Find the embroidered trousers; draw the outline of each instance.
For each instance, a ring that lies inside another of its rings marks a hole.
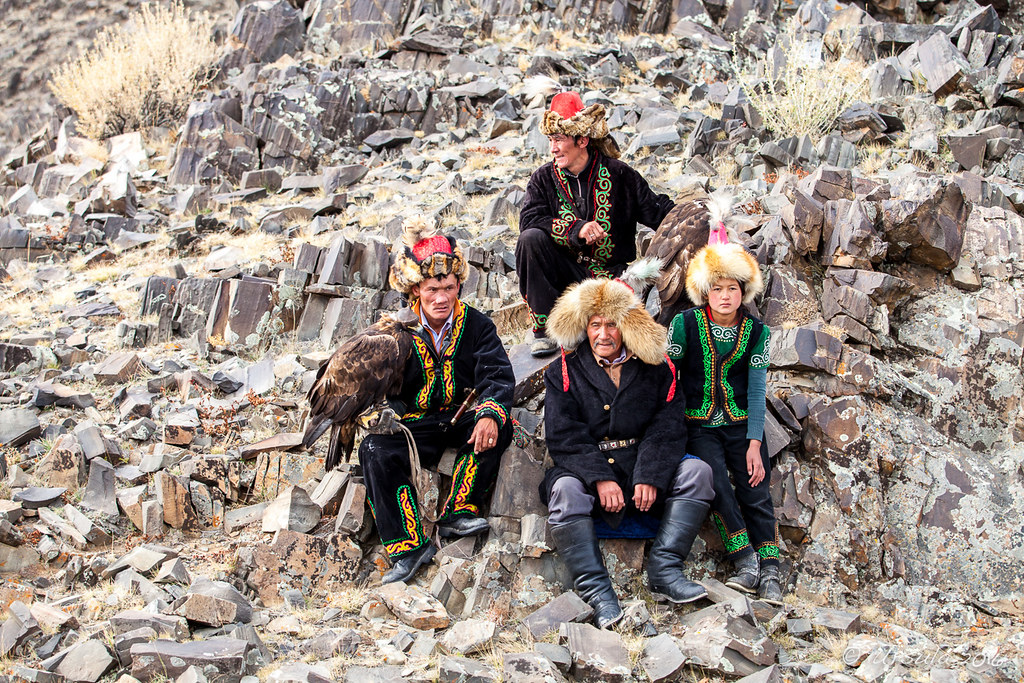
[[[756,551],[762,564],[778,564],[779,553],[776,521],[769,486],[771,471],[766,445],[762,442],[761,455],[766,477],[756,486],[751,488],[746,468],[746,452],[749,442],[746,436],[746,423],[713,427],[694,426],[690,428],[687,448],[688,452],[698,456],[712,467],[715,495],[711,505],[712,518],[721,536],[728,558],[737,559]]]
[[[522,231],[518,239],[515,252],[520,292],[530,308],[533,319],[535,334],[542,337],[547,318],[555,302],[564,290],[572,284],[593,277],[585,262],[580,262],[574,252],[555,243],[550,234],[538,227]],[[623,269],[609,267],[615,275]]]
[[[572,518],[591,515],[597,502],[596,492],[588,492],[583,482],[572,476],[564,476],[556,480],[552,487],[548,506],[549,512],[548,523],[554,526],[572,521]],[[707,464],[694,457],[681,458],[666,499],[686,498],[710,502],[714,496],[712,470]],[[628,505],[632,505],[632,492],[622,491]]]
[[[403,433],[386,435],[369,435],[363,440],[358,453],[369,501],[382,542],[390,558],[395,559],[428,543],[411,478],[407,441]],[[447,447],[458,448],[451,489],[446,496],[441,491],[442,519],[462,515],[478,515],[496,478],[501,456],[512,440],[512,423],[510,419],[499,429],[495,447],[476,454],[467,441],[475,426],[475,415],[470,411],[449,429],[441,428],[450,420],[451,414],[429,413],[420,420],[406,423],[417,445],[421,467],[435,468]]]

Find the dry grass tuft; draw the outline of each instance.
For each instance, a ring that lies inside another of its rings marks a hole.
[[[215,60],[217,48],[212,39],[212,20],[205,14],[193,15],[178,1],[168,7],[144,4],[125,27],[109,28],[100,33],[93,47],[78,58],[58,68],[50,83],[51,90],[65,104],[75,111],[79,118],[79,132],[89,137],[100,138],[151,126],[166,125],[179,119],[205,80],[209,65]]]
[[[776,63],[774,56],[776,52],[770,51],[753,65],[734,64],[739,82],[753,105],[761,115],[767,128],[782,137],[807,134],[816,139],[830,130],[839,114],[867,92],[867,83],[863,75],[865,65],[848,57],[849,49],[843,49],[837,59],[822,54],[821,44],[794,38],[794,25],[790,25],[788,36],[781,36],[778,45],[781,49],[782,63]]]

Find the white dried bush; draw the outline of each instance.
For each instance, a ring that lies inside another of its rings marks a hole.
[[[99,34],[93,46],[78,58],[59,67],[49,85],[57,97],[78,115],[78,133],[97,139],[147,127],[174,123],[183,115],[198,90],[205,84],[217,52],[212,36],[212,19],[206,14],[191,14],[179,2],[168,5],[143,5],[125,25],[106,29]]]
[[[806,39],[785,38],[778,40],[777,49],[770,50],[753,64],[734,63],[737,79],[751,103],[760,114],[767,128],[782,138],[806,134],[817,140],[833,127],[838,116],[855,101],[864,97],[867,90],[863,63],[849,57],[849,50],[842,49],[837,57],[823,53],[821,42]]]

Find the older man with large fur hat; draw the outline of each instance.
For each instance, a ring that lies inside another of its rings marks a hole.
[[[548,317],[557,298],[570,284],[594,277],[616,277],[636,256],[635,242],[637,223],[656,228],[675,205],[667,195],[655,194],[641,175],[618,159],[618,149],[609,134],[603,104],[585,105],[576,92],[564,92],[555,95],[540,124],[541,130],[548,138],[553,159],[535,172],[529,181],[520,217],[520,235],[516,249],[516,266],[520,282],[520,290],[532,313],[535,338],[532,348],[534,355],[541,356],[557,353],[558,346],[546,333]]]
[[[404,244],[393,264],[389,278],[392,287],[407,296],[422,325],[413,330],[413,348],[398,394],[387,398],[417,446],[421,464],[426,468],[436,465],[447,446],[457,448],[452,485],[438,518],[440,536],[477,535],[490,529],[481,511],[496,477],[501,455],[512,439],[511,407],[514,385],[513,369],[490,318],[460,301],[459,292],[466,275],[466,263],[455,239],[440,234],[423,220],[414,218],[405,225]],[[437,551],[425,533],[413,484],[406,436],[402,433],[390,435],[371,434],[362,441],[359,451],[368,497],[380,536],[394,567],[384,575],[382,582],[408,581]],[[459,415],[459,407],[474,388],[479,398],[473,407]]]
[[[603,629],[621,619],[622,611],[598,547],[593,514],[598,512],[611,527],[618,527],[627,511],[660,513],[661,520],[646,567],[650,585],[657,598],[679,603],[694,601],[706,595],[704,588],[684,576],[684,561],[706,515],[713,495],[711,469],[697,458],[686,456],[686,432],[683,395],[677,388],[674,367],[666,360],[667,333],[644,309],[631,287],[619,280],[590,279],[570,287],[556,303],[548,320],[548,332],[563,348],[563,355],[546,370],[545,426],[548,450],[554,462],[541,487],[557,551],[569,569],[576,591],[595,609],[594,623]]]

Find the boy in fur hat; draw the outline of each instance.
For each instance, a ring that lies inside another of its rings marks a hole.
[[[687,456],[683,397],[676,387],[675,371],[666,358],[666,331],[652,319],[630,287],[619,280],[590,279],[569,287],[555,305],[548,320],[548,332],[564,349],[562,359],[551,364],[546,371],[545,426],[548,450],[554,462],[541,485],[541,495],[549,509],[549,521],[557,551],[572,575],[574,589],[595,609],[594,624],[603,629],[621,619],[622,611],[598,547],[593,514],[600,514],[611,527],[618,527],[627,509],[660,512],[660,525],[650,553],[647,570],[650,586],[656,597],[681,604],[706,596],[705,588],[685,577],[684,561],[708,511],[713,494],[711,468],[698,458]]]
[[[593,277],[616,277],[636,257],[635,244],[637,222],[656,228],[675,205],[668,196],[655,194],[641,175],[618,159],[618,149],[610,137],[603,105],[595,104],[585,107],[577,92],[565,92],[555,95],[540,124],[542,132],[548,136],[553,159],[535,172],[529,181],[520,217],[520,235],[516,249],[516,266],[520,281],[520,290],[533,315],[535,340],[531,349],[535,357],[557,353],[558,345],[545,333],[548,316],[558,296],[571,284]]]
[[[677,361],[682,390],[686,398],[686,418],[690,435],[688,450],[710,465],[714,473],[715,496],[711,515],[736,570],[725,585],[757,595],[762,600],[781,605],[777,527],[769,491],[770,463],[763,441],[767,370],[769,363],[769,328],[743,309],[764,289],[758,262],[740,244],[728,242],[724,229],[719,229],[691,261],[686,276],[687,294],[698,307],[679,313],[671,322],[669,356]]]
[[[421,326],[413,332],[413,350],[405,369],[401,389],[387,399],[416,442],[422,467],[435,467],[446,447],[458,447],[451,489],[444,501],[438,522],[440,536],[461,536],[481,534],[490,528],[479,512],[496,477],[501,455],[512,440],[511,406],[515,379],[511,364],[490,318],[458,300],[459,291],[466,274],[466,263],[455,239],[438,234],[421,219],[411,219],[405,226],[404,247],[394,260],[389,279],[391,286],[408,297],[413,310],[420,316]],[[431,560],[437,550],[424,531],[411,477],[408,447],[404,433],[367,435],[359,450],[368,498],[383,545],[394,565],[382,578],[382,583],[411,580],[418,568]],[[472,388],[478,391],[477,404],[452,421],[461,404]]]

